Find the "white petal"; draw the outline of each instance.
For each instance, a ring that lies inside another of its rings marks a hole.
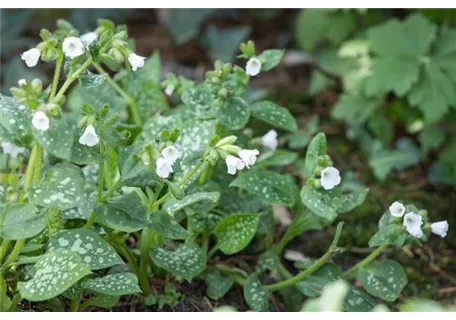
[[[261,70],[262,64],[260,60],[256,58],[252,58],[250,59],[249,59],[246,65],[246,73],[251,76],[255,76],[259,74]]]
[[[18,81],[18,85],[21,87],[27,84],[27,81],[25,79],[21,79]]]
[[[165,90],[165,94],[169,96],[171,96],[173,94],[174,90],[175,89],[173,85],[170,85],[166,86]]]
[[[24,147],[19,147],[12,143],[8,142],[2,142],[1,145],[4,153],[7,154],[8,154],[14,159],[16,158],[18,154],[23,153],[24,153],[25,149]]]
[[[259,151],[256,149],[252,150],[244,149],[239,152],[239,156],[245,164],[248,169],[250,165],[254,165],[257,159],[258,154],[259,156]]]
[[[62,49],[66,57],[68,57],[72,59],[81,55],[84,53],[84,45],[81,39],[74,37],[67,37],[69,38],[65,38],[62,45]]]
[[[330,190],[334,188],[336,186],[340,184],[341,180],[340,174],[338,169],[334,167],[328,167],[322,170],[322,171],[320,180],[321,184],[325,190]]]
[[[81,36],[80,38],[85,47],[88,48],[92,42],[96,40],[98,38],[98,34],[95,32],[90,32]]]
[[[50,125],[50,121],[47,115],[42,111],[37,111],[34,115],[32,119],[32,124],[35,129],[42,131],[46,131],[48,130]]]
[[[447,221],[445,220],[446,221],[442,221],[436,222],[431,224],[431,229],[432,233],[433,233],[442,237],[442,238],[446,237],[449,229],[449,225]]]
[[[262,142],[263,146],[272,150],[274,150],[277,148],[278,144],[278,138],[277,140],[278,135],[276,131],[274,130],[270,130],[263,136],[262,137]]]
[[[240,159],[234,156],[230,155],[228,155],[225,160],[227,167],[228,174],[235,175],[237,170],[241,170],[244,169],[245,165],[243,161]]]
[[[99,138],[96,132],[94,127],[92,125],[88,125],[85,130],[84,132],[79,139],[79,143],[83,145],[88,145],[86,146],[92,147],[98,144],[99,142]]]
[[[175,161],[179,159],[181,156],[181,152],[174,146],[169,146],[165,148],[164,148],[161,152],[162,157],[168,162],[172,165],[174,165]]]
[[[395,217],[402,217],[405,213],[405,208],[403,204],[399,202],[395,201],[389,208],[390,214]]]
[[[145,57],[139,56],[134,53],[133,53],[129,55],[128,60],[130,63],[132,67],[132,70],[135,71],[139,68],[143,67],[145,63]]]
[[[421,238],[423,234],[421,229],[422,221],[422,217],[415,213],[412,212],[405,214],[403,223],[409,233],[413,236],[417,238]]]
[[[163,178],[168,178],[169,176],[173,171],[172,167],[169,162],[168,162],[163,158],[161,157],[157,159],[156,164],[156,174]]]
[[[40,57],[40,52],[38,49],[34,48],[24,52],[21,56],[21,59],[25,62],[28,67],[33,67],[37,64]]]

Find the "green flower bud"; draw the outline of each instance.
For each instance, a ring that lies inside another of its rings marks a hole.
[[[48,103],[45,108],[51,115],[56,116],[60,113],[60,106],[58,104],[54,103]]]
[[[426,210],[420,210],[418,213],[418,215],[422,216],[424,221],[427,221],[428,219],[428,211]]]
[[[117,63],[120,64],[124,62],[124,57],[121,51],[117,48],[112,48],[109,52],[110,56],[112,56]]]
[[[42,81],[39,79],[37,78],[32,80],[31,85],[33,91],[38,94],[42,92]]]
[[[229,95],[229,93],[227,89],[225,88],[221,88],[218,92],[218,96],[221,98],[226,99]]]
[[[43,41],[45,41],[51,38],[52,37],[52,33],[48,30],[43,28],[43,29],[40,30],[40,37],[41,37]]]
[[[108,66],[108,68],[114,71],[117,71],[120,67],[120,63],[121,63],[123,62],[123,57],[119,51],[120,57],[122,61],[119,63],[114,57],[114,56],[104,53],[100,55],[100,59]],[[113,48],[112,50],[114,50]],[[110,51],[111,53],[111,50]]]
[[[174,129],[171,134],[170,139],[174,144],[178,139],[180,135],[180,130],[176,129]]]
[[[234,145],[223,145],[225,146],[221,146],[220,149],[225,150],[229,153],[234,155],[238,155],[238,153],[243,149],[239,147]]]
[[[331,158],[327,155],[322,155],[317,158],[317,165],[323,167],[323,169],[327,167],[332,166],[333,162],[332,164]]]
[[[313,174],[316,176],[321,176],[321,173],[324,168],[325,167],[318,166],[318,164],[314,170]]]
[[[27,92],[25,90],[17,88],[18,87],[12,87],[11,86],[10,91],[13,96],[20,97],[25,97],[27,96]]]
[[[126,31],[121,31],[117,33],[114,36],[115,39],[126,40],[128,37],[128,35]]]
[[[312,186],[314,186],[315,178],[311,177],[313,178],[309,178],[306,182],[306,185],[314,187]]]
[[[74,28],[71,23],[63,19],[58,19],[56,23],[57,27],[58,28],[69,32],[70,31]]]
[[[88,114],[89,115],[93,114],[95,113],[93,107],[89,105],[83,105],[82,109],[84,113]]]
[[[185,196],[185,194],[183,190],[179,185],[168,180],[165,180],[166,184],[167,184],[170,191],[176,199],[180,200],[184,198]]]
[[[314,187],[318,189],[319,188],[321,188],[321,184],[320,179],[314,179],[313,184]]]
[[[215,146],[217,147],[221,147],[227,145],[233,145],[237,139],[237,137],[233,135],[232,135],[225,137],[218,141],[218,142]]]
[[[101,110],[100,113],[101,118],[105,118],[108,113],[110,109],[108,105],[104,105]]]
[[[49,62],[55,60],[57,56],[57,51],[56,49],[52,47],[48,47],[48,48],[43,49],[41,56],[41,60],[45,62]]]
[[[88,116],[84,116],[78,121],[77,126],[78,128],[82,128],[87,126],[87,124]]]

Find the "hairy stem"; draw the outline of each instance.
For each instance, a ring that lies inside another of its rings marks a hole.
[[[60,89],[57,94],[51,101],[51,102],[55,102],[60,100],[73,81],[77,79],[80,74],[92,63],[92,57],[89,57],[84,64],[80,67],[72,74],[68,77]]]
[[[345,278],[348,277],[357,271],[358,269],[366,266],[374,260],[379,255],[390,245],[386,244],[383,245],[379,247],[364,259],[354,266],[345,272],[341,275]]]
[[[61,67],[64,57],[63,52],[60,50],[58,50],[56,64],[56,66],[53,79],[49,101],[53,101],[53,100],[55,96],[59,80],[60,75]]]

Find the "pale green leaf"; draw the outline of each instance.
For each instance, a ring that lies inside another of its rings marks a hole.
[[[115,274],[109,274],[103,277],[91,279],[85,281],[82,286],[84,289],[104,295],[115,296],[119,296],[133,294],[142,292],[138,284],[138,280],[135,274],[131,273],[119,273]]]
[[[278,128],[293,132],[297,131],[297,124],[295,119],[288,109],[281,107],[270,101],[260,101],[255,103],[250,106],[250,110],[253,117],[257,118],[266,122]]]
[[[46,226],[49,218],[45,212],[41,212],[34,206],[30,204],[14,204],[9,207],[3,222],[0,226],[0,237],[6,240],[20,240],[34,237],[42,231]]]
[[[228,129],[233,130],[239,130],[244,128],[248,122],[250,117],[250,112],[249,108],[247,104],[243,99],[238,97],[235,97],[228,100],[220,106],[218,115],[220,123],[227,127]]]
[[[244,286],[243,292],[244,294],[244,298],[251,310],[258,312],[264,312],[268,311],[269,306],[269,302],[268,291],[261,283],[258,277],[259,276],[255,274],[250,276]]]

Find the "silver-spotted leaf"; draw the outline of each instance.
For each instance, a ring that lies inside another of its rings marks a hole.
[[[186,239],[190,234],[187,230],[180,225],[171,215],[163,211],[155,211],[150,216],[150,222],[148,228],[156,232],[160,233],[166,238],[174,240],[182,239]]]
[[[50,118],[50,126],[47,131],[43,131],[35,129],[33,131],[34,136],[38,143],[42,146],[44,150],[59,158],[68,160],[71,158],[73,145],[74,141],[74,134],[70,126],[64,120],[60,120],[55,118]]]
[[[33,204],[14,204],[9,207],[3,222],[0,226],[0,236],[5,239],[10,240],[17,240],[30,238],[35,236],[41,232],[46,227],[48,218],[47,214],[42,211],[40,212]]]
[[[15,97],[8,97],[0,94],[0,123],[1,127],[5,129],[5,133],[2,133],[3,140],[7,134],[13,139],[18,141],[22,143],[26,143],[31,139],[32,135],[32,124],[31,126],[32,113],[31,109],[25,104],[20,104]]]
[[[305,159],[305,172],[306,176],[310,176],[314,170],[317,164],[317,160],[319,156],[327,154],[326,137],[324,133],[318,133],[310,142],[307,148]]]
[[[262,52],[258,57],[262,63],[262,68],[261,66],[262,71],[268,71],[276,67],[280,62],[285,52],[285,50],[281,49],[270,49]]]
[[[306,185],[302,188],[300,193],[301,199],[305,206],[317,215],[328,220],[332,220],[336,218],[338,210],[342,202],[339,195],[335,195],[336,192],[334,192],[316,189]]]
[[[142,292],[138,284],[138,280],[135,274],[127,272],[128,273],[123,273],[109,274],[103,277],[97,278],[89,279],[84,282],[82,286],[83,288],[99,294],[113,296],[119,296],[138,293]]]
[[[242,99],[238,97],[234,97],[225,102],[219,109],[218,118],[221,124],[225,126],[231,130],[239,130],[244,128],[248,122],[250,117],[250,111],[246,102]]]
[[[205,277],[206,289],[206,293],[209,298],[216,300],[223,297],[230,289],[234,283],[235,279],[231,276],[224,276],[216,269],[208,272]]]
[[[295,119],[288,109],[281,107],[270,101],[260,101],[251,105],[250,110],[253,116],[274,126],[278,128],[293,132],[297,131],[297,123]]]
[[[251,310],[258,312],[263,312],[268,311],[269,306],[269,302],[268,291],[261,283],[258,277],[258,275],[254,274],[248,278],[243,290],[244,298]]]
[[[207,212],[213,208],[218,203],[220,196],[220,192],[198,192],[185,196],[182,200],[178,200],[174,197],[169,200],[164,204],[163,209],[169,214],[173,214],[178,211],[183,209],[188,206],[191,206],[197,203],[200,205],[199,210],[203,212]]]

